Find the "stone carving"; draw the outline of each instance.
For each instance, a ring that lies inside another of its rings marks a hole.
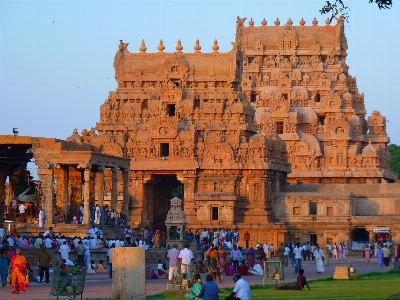
[[[171,206],[170,210],[168,212],[165,223],[168,224],[187,224],[185,213],[182,208],[182,200],[177,197],[175,197],[170,200]]]

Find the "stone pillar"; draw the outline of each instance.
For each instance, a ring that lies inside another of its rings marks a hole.
[[[96,174],[96,186],[97,204],[99,205],[100,209],[103,209],[104,202],[104,166],[98,166],[98,170]],[[100,221],[100,225],[103,225],[104,221],[104,219],[103,210],[102,211],[101,219]]]
[[[6,188],[5,184],[6,184],[7,171],[1,170],[0,173],[0,203],[4,201],[4,204],[6,204]]]
[[[123,195],[123,207],[122,209],[123,213],[127,218],[127,224],[129,224],[129,222],[130,216],[128,207],[129,203],[129,174],[130,170],[128,169],[124,169],[123,172],[123,182],[124,186]]]
[[[90,168],[86,167],[84,170],[84,186],[83,190],[84,204],[84,209],[83,224],[90,224]]]
[[[69,175],[68,168],[63,168],[62,187],[63,192],[62,199],[62,210],[66,215],[68,212],[69,199],[68,192],[68,187]]]
[[[54,225],[53,202],[54,192],[53,187],[54,177],[54,173],[53,166],[50,164],[47,169],[45,168],[38,168],[37,172],[41,183],[41,187],[43,192],[44,204],[42,204],[45,214],[45,226],[52,226],[53,223]]]
[[[127,299],[138,300],[146,299],[146,279],[145,275],[146,273],[145,252],[144,248],[134,247],[121,247],[113,249],[112,258],[113,274],[112,287],[113,289],[112,298],[123,300]],[[136,259],[132,259],[133,256]]]
[[[111,209],[114,209],[117,213],[117,209],[118,191],[118,167],[113,167],[112,170],[112,181],[111,200]]]

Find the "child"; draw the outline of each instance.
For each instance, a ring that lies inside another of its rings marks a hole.
[[[163,269],[163,265],[160,259],[158,262],[158,275],[161,275]]]
[[[98,263],[96,273],[106,273],[106,269],[104,265],[103,260],[100,260],[99,265]]]
[[[94,264],[94,260],[91,260],[91,264],[90,265],[92,270],[96,271],[97,267],[95,263]]]

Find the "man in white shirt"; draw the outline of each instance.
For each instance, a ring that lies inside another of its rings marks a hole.
[[[68,260],[69,258],[69,254],[70,250],[68,246],[67,245],[66,241],[64,241],[60,247],[59,251],[60,253],[61,259],[63,259]]]
[[[95,212],[94,223],[96,224],[100,224],[101,216],[101,210],[98,204],[96,204],[95,208]]]
[[[97,238],[98,229],[94,226],[96,225],[92,225],[92,228],[89,229],[87,233],[91,239],[92,236],[93,237]]]
[[[109,278],[112,278],[112,254],[114,247],[115,249],[115,244],[112,244],[110,248],[107,252],[107,264],[111,265],[110,266],[109,274]]]
[[[208,243],[209,237],[209,233],[207,228],[205,228],[202,232],[202,239],[207,245]]]
[[[95,249],[99,248],[97,246],[97,240],[93,237],[91,237],[89,244],[89,248],[91,249]]]
[[[19,206],[20,218],[20,222],[26,222],[26,210],[27,208],[24,203],[21,203]]]
[[[268,259],[269,257],[268,253],[269,251],[269,246],[267,242],[263,245],[263,249],[265,254]]]
[[[300,243],[298,242],[293,250],[295,257],[295,273],[296,275],[301,268],[302,270],[302,256],[301,252],[303,249],[300,245]]]
[[[52,239],[51,239],[47,236],[44,242],[44,244],[47,249],[51,249],[52,247]]]
[[[12,236],[10,235],[7,239],[7,241],[10,247],[14,247],[14,240]]]
[[[189,248],[189,244],[187,243],[184,244],[185,248],[184,249],[180,251],[179,258],[179,259],[181,263],[181,270],[182,274],[185,273],[186,273],[186,279],[191,280],[191,269],[192,261],[194,258],[193,252],[192,251],[187,248]]]
[[[288,263],[289,259],[290,249],[288,244],[287,243],[285,247],[284,258],[285,266],[288,267]]]
[[[5,229],[3,225],[4,224],[0,224],[0,241],[2,241],[4,239],[5,235]]]
[[[319,245],[317,244],[315,249],[314,251],[314,255],[316,264],[317,272],[318,273],[324,272],[324,262],[323,264],[324,258],[324,254],[323,250],[321,250]]]
[[[243,279],[242,279],[240,275],[236,273],[236,274],[233,275],[233,281],[235,282],[235,286],[232,292],[229,296],[224,299],[227,300],[239,300],[237,299],[244,300],[251,300],[251,295],[250,288],[247,282]]]

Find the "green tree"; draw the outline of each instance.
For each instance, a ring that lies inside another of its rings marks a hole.
[[[400,174],[400,146],[394,144],[390,144],[388,147],[388,151],[390,152],[391,156],[391,161],[390,166],[391,170],[395,173]]]
[[[330,19],[332,22],[332,19],[338,16],[342,16],[343,19],[347,22],[348,22],[350,7],[345,4],[348,0],[332,0],[332,2],[330,1],[326,1],[325,4],[320,10],[321,15],[327,14],[330,15]],[[379,9],[390,9],[392,6],[392,1],[394,0],[368,0],[369,3],[376,3]]]

